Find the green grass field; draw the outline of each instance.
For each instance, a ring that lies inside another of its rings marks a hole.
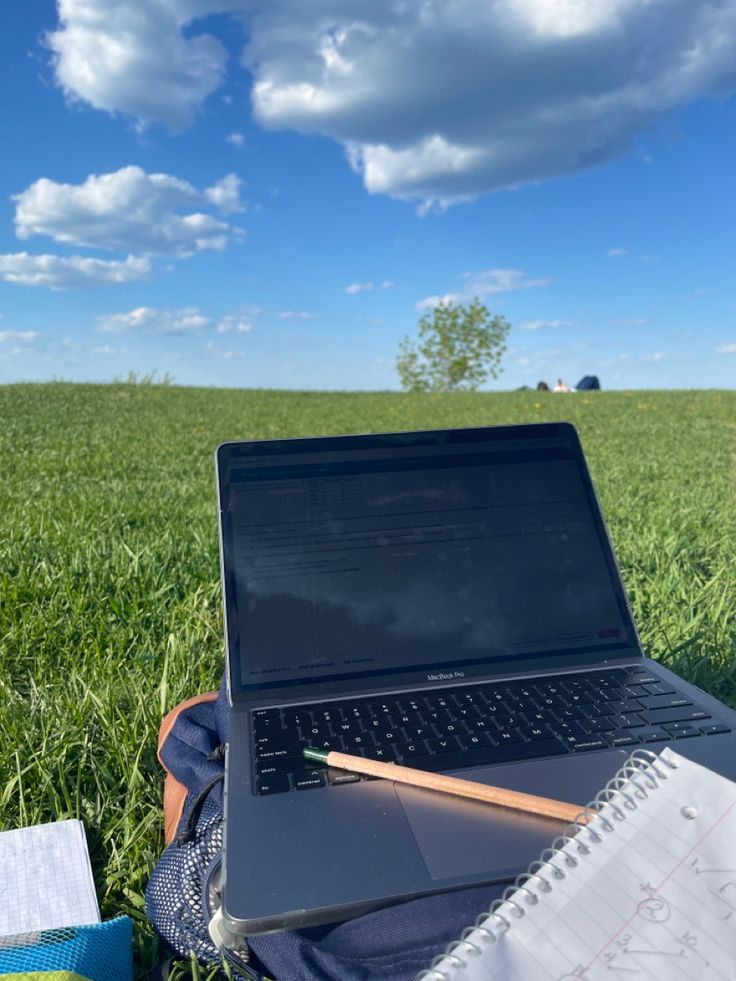
[[[433,395],[318,393],[186,389],[166,386],[49,384],[0,387],[0,817],[1,827],[79,816],[86,824],[103,916],[126,912],[136,921],[138,969],[146,970],[156,957],[156,943],[143,911],[143,889],[162,848],[161,805],[162,775],[155,758],[156,732],[162,715],[182,698],[217,686],[223,667],[213,453],[221,440],[568,419],[580,429],[646,651],[730,703],[736,704],[736,509],[735,505],[736,391],[594,393],[565,396],[534,392]]]

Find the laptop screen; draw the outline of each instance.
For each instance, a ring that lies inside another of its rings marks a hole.
[[[466,669],[545,656],[609,654],[636,646],[634,630],[575,430],[565,423],[423,433],[223,444],[218,453],[226,616],[233,693],[413,674],[432,681],[464,676]]]

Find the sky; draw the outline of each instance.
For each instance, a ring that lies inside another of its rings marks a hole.
[[[108,381],[134,372],[186,385],[315,389],[398,389],[398,345],[438,303],[480,301],[511,324],[500,376],[483,387],[498,390],[598,375],[603,388],[732,388],[736,379],[736,126],[736,0],[319,0],[38,0],[0,4],[0,383],[36,380]]]

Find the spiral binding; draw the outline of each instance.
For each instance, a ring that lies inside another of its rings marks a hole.
[[[607,837],[588,824],[593,818],[597,818],[605,833],[616,831],[616,822],[626,821],[627,813],[635,810],[669,775],[664,768],[677,769],[677,762],[647,750],[636,750],[621,768],[552,843],[493,903],[489,909],[478,916],[473,925],[464,929],[459,939],[452,942],[443,953],[434,958],[429,968],[417,975],[416,981],[451,981],[450,976],[437,968],[443,961],[450,960],[453,966],[463,971],[468,965],[468,959],[480,956],[485,948],[478,943],[490,946],[498,942],[500,937],[512,928],[512,919],[520,919],[528,913],[525,907],[532,907],[540,903],[540,896],[528,886],[534,879],[541,894],[552,893],[554,886],[551,881],[565,879],[569,874],[550,861],[557,855],[562,855],[566,866],[573,870],[581,861],[566,848],[571,844],[581,857],[591,853],[591,845],[582,839],[581,832],[585,832],[593,848]]]

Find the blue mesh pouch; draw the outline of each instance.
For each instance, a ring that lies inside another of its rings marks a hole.
[[[65,928],[0,938],[0,975],[36,972],[69,971],[93,981],[132,981],[132,922],[128,917],[122,916],[103,923],[70,928]]]
[[[175,952],[186,957],[191,950],[203,964],[221,964],[226,958],[235,973],[252,981],[269,978],[279,981],[409,981],[452,941],[471,920],[501,894],[502,886],[484,886],[416,899],[337,924],[245,938],[237,949],[219,951],[210,938],[207,925],[219,902],[217,890],[222,832],[222,748],[227,740],[227,696],[223,685],[216,699],[183,709],[159,746],[159,756],[164,767],[184,792],[182,809],[171,844],[165,850],[146,889],[146,910],[156,929]]]

